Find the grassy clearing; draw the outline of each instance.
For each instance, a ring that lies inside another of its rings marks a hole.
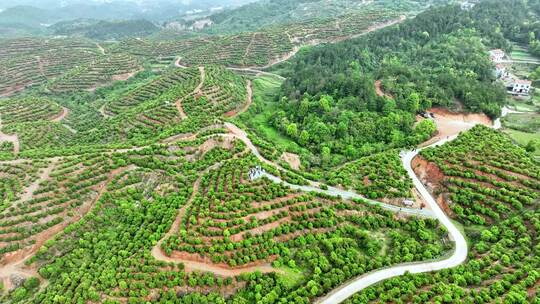
[[[296,153],[302,149],[300,146],[290,139],[283,135],[270,124],[270,119],[277,109],[277,104],[274,97],[278,94],[282,81],[270,76],[264,76],[253,80],[253,94],[254,92],[253,104],[249,110],[241,115],[238,120],[245,124],[254,132],[264,140],[274,144],[277,149]]]
[[[524,112],[535,112],[540,111],[540,92],[539,94],[535,94],[531,99],[527,100],[522,100],[510,97],[508,97],[508,103],[509,107],[517,111]]]
[[[507,116],[503,119],[504,125],[507,128],[518,130],[523,132],[534,133],[540,131],[540,115],[535,113],[517,114],[512,113]]]
[[[531,140],[535,140],[540,141],[540,132],[530,133],[512,129],[505,129],[504,132],[510,136],[514,141],[523,146],[527,145]],[[540,149],[538,149],[532,154],[538,157],[540,157]]]
[[[514,46],[512,51],[510,54],[511,58],[515,60],[535,61],[536,61],[540,60],[540,59],[529,53],[527,49],[523,47],[519,46]]]
[[[516,110],[516,111],[525,112],[534,112],[537,110],[537,106],[536,106],[532,104],[520,101],[514,101],[516,102],[511,102],[509,103],[510,107]]]
[[[294,269],[284,266],[283,266],[278,269],[282,271],[282,273],[278,273],[278,277],[281,279],[285,286],[289,288],[293,288],[295,286],[304,279],[304,275],[300,270]]]

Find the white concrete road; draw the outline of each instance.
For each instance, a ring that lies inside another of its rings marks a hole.
[[[414,157],[418,154],[419,150],[401,152],[401,156],[404,167],[411,178],[415,187],[433,212],[435,216],[448,231],[449,236],[455,243],[454,250],[451,256],[445,260],[402,264],[368,273],[353,280],[339,287],[331,292],[323,298],[319,299],[316,303],[325,304],[333,304],[340,303],[361,290],[374,284],[387,279],[405,274],[406,272],[417,273],[429,272],[454,267],[459,265],[464,262],[467,256],[468,248],[465,238],[437,204],[434,198],[428,191],[413,171],[411,164]],[[453,140],[456,136],[439,141],[431,146],[441,145],[448,141]]]
[[[436,217],[447,230],[450,238],[455,243],[454,250],[449,258],[441,260],[402,264],[374,271],[355,278],[335,289],[325,296],[317,300],[316,303],[321,304],[335,304],[340,303],[361,290],[386,279],[403,275],[407,272],[414,273],[419,273],[428,272],[450,268],[457,266],[464,262],[468,253],[468,247],[465,238],[437,204],[434,198],[415,174],[412,167],[412,161],[419,151],[426,148],[443,145],[445,143],[453,140],[458,137],[455,135],[441,140],[427,147],[410,151],[402,151],[400,154],[404,167],[411,178],[415,187],[430,207]],[[501,118],[511,113],[523,113],[512,110],[504,106],[502,109]],[[492,128],[497,129],[501,128],[501,119],[497,118],[494,122]]]
[[[401,213],[418,216],[425,217],[435,218],[435,214],[431,211],[426,209],[417,209],[401,207],[393,205],[388,204],[381,202],[368,199],[354,192],[344,190],[328,186],[328,189],[325,190],[315,186],[311,185],[299,185],[291,184],[285,181],[280,178],[275,176],[268,173],[265,173],[262,175],[274,182],[278,183],[282,183],[290,188],[306,192],[313,192],[320,193],[345,199],[360,199],[366,201],[368,204],[377,205],[383,208],[397,213]]]

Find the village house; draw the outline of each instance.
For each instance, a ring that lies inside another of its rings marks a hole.
[[[507,87],[509,92],[512,94],[517,95],[521,95],[528,96],[531,89],[531,86],[532,82],[528,80],[515,79],[511,84],[511,85]]]
[[[403,205],[404,205],[408,207],[412,207],[414,205],[414,201],[411,199],[405,199],[402,201]]]
[[[498,63],[502,62],[505,55],[504,51],[500,49],[496,49],[494,50],[490,50],[489,52],[490,58],[493,62]]]
[[[497,79],[502,78],[504,78],[508,76],[508,73],[505,66],[502,64],[496,64],[495,75]]]

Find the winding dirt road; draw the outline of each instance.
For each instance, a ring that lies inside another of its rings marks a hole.
[[[182,103],[187,97],[199,94],[202,92],[202,88],[203,88],[206,76],[205,70],[204,66],[202,66],[198,68],[200,73],[200,81],[196,88],[194,89],[192,93],[182,97],[178,99],[175,103],[177,109],[181,118],[181,119],[185,119],[188,117],[183,108]]]
[[[103,55],[107,54],[106,53],[105,49],[98,43],[96,43],[97,48],[99,49],[102,54]]]
[[[50,120],[53,122],[59,122],[66,118],[69,113],[69,109],[65,107],[62,107],[62,112],[61,112]]]
[[[246,96],[247,94],[246,100],[244,104],[241,109],[236,110],[236,109],[226,113],[225,114],[226,117],[234,117],[239,115],[243,113],[248,110],[252,103],[253,98],[252,81],[248,79],[247,81],[246,79]]]
[[[20,149],[20,143],[17,135],[16,134],[12,135],[9,135],[2,132],[2,128],[1,113],[0,116],[0,143],[3,142],[11,142],[13,145],[13,152],[16,156],[19,153]]]

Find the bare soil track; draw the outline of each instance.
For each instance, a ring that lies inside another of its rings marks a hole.
[[[200,68],[199,66],[200,77],[200,81],[196,88],[194,89],[192,93],[182,97],[175,102],[176,107],[179,113],[181,119],[185,119],[188,117],[183,108],[182,103],[184,99],[190,96],[201,94],[204,84],[206,76],[205,69],[202,65]]]
[[[16,156],[19,153],[20,149],[20,143],[17,135],[15,134],[10,135],[2,132],[2,128],[1,113],[0,115],[0,143],[3,142],[11,142],[13,146],[13,152]]]

